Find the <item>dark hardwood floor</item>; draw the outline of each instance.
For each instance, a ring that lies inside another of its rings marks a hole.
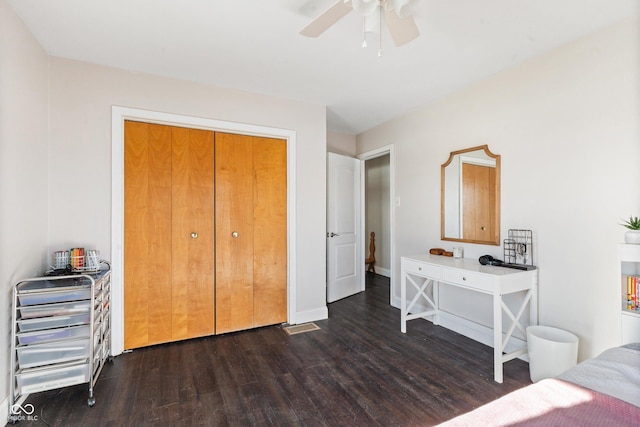
[[[105,367],[95,387],[96,403],[94,407],[87,407],[87,386],[83,385],[31,395],[27,401],[34,405],[39,425],[76,426],[182,426],[199,425],[222,426],[428,426],[440,423],[530,383],[527,363],[516,359],[506,363],[504,384],[493,382],[493,349],[424,320],[409,321],[407,334],[400,333],[400,311],[388,305],[389,279],[369,273],[367,291],[329,305],[329,319],[315,322],[322,329],[289,336],[280,325],[140,349],[117,357]],[[21,425],[32,425],[30,421],[22,421]]]

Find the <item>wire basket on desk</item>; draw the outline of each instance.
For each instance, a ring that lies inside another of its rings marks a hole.
[[[533,265],[533,236],[531,230],[517,229],[508,229],[508,238],[503,241],[504,245],[504,260],[506,264],[521,265]]]

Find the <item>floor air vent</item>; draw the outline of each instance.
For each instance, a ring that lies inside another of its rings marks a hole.
[[[320,329],[315,323],[304,323],[306,324],[295,325],[289,326],[284,328],[284,329],[289,335],[293,335]]]

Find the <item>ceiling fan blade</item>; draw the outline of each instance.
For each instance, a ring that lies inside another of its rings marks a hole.
[[[321,14],[308,25],[300,31],[300,34],[309,37],[317,37],[338,21],[352,10],[351,2],[346,2],[343,0],[338,0],[338,1]]]
[[[385,15],[386,23],[389,31],[396,46],[401,46],[417,38],[420,34],[413,17],[409,16],[405,18],[400,18],[393,9],[387,9]]]

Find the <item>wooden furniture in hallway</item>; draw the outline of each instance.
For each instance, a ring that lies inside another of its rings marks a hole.
[[[369,255],[365,260],[365,264],[367,267],[367,272],[371,272],[375,274],[375,261],[376,263],[375,256],[375,233],[371,231],[370,235],[369,250]]]

